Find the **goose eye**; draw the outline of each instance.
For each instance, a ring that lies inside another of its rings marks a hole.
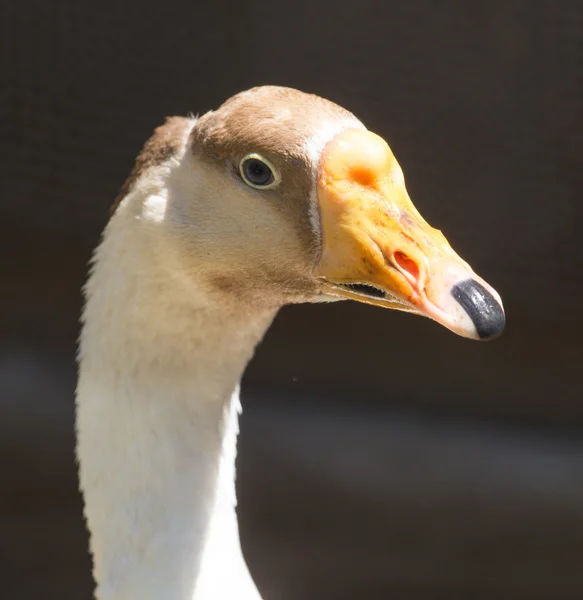
[[[272,187],[279,183],[279,176],[272,164],[264,158],[256,154],[250,154],[242,159],[239,168],[242,179],[250,186],[257,189],[267,189]]]

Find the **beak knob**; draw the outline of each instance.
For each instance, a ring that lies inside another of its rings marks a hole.
[[[468,279],[459,283],[452,287],[451,293],[454,298],[461,306],[471,319],[476,329],[478,336],[481,340],[490,340],[500,335],[504,329],[505,323],[505,314],[500,304],[488,290],[483,287],[480,283],[472,279]]]

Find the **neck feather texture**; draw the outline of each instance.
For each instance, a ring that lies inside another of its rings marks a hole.
[[[93,271],[86,289],[87,300],[79,353],[80,371],[77,395],[78,457],[97,586],[96,597],[100,600],[260,600],[241,554],[235,508],[235,462],[240,377],[255,347],[274,318],[275,309],[244,310],[222,305],[197,289],[197,285],[163,269],[168,257],[161,257],[147,230],[152,225],[138,218],[131,197],[109,223],[102,244],[96,253]]]

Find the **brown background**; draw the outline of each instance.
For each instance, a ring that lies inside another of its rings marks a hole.
[[[91,598],[90,566],[73,461],[74,352],[84,267],[106,219],[107,211],[141,144],[165,115],[204,112],[243,88],[265,83],[285,84],[328,97],[355,112],[369,127],[388,138],[405,171],[412,197],[430,222],[445,231],[453,245],[504,297],[509,322],[504,338],[486,345],[460,339],[428,321],[349,303],[284,309],[263,343],[245,378],[239,489],[244,545],[253,571],[268,600],[439,599],[569,600],[583,598],[583,314],[583,252],[578,229],[583,215],[583,4],[579,0],[399,1],[274,2],[96,2],[23,0],[0,4],[0,572],[3,598]]]

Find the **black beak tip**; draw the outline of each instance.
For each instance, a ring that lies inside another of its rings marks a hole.
[[[505,315],[501,305],[488,290],[487,290],[478,282],[472,279],[469,279],[456,284],[451,290],[452,295],[461,306],[471,319],[475,327],[480,340],[490,340],[496,338],[503,332],[505,325]]]

